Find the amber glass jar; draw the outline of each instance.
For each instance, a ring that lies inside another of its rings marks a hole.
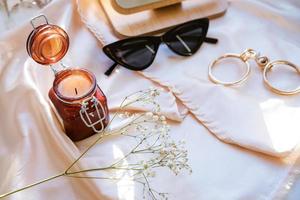
[[[55,71],[55,78],[52,87],[49,92],[49,97],[63,123],[67,135],[74,141],[78,141],[90,136],[95,133],[101,132],[107,126],[109,119],[107,104],[107,100],[104,94],[98,85],[94,74],[84,69],[78,68],[66,68],[64,66],[62,71]],[[47,66],[54,64],[61,60],[67,52],[69,45],[69,38],[66,32],[58,26],[49,24],[47,18],[43,15],[41,15],[31,21],[34,29],[28,37],[26,46],[29,56],[38,63]],[[43,17],[47,23],[45,23],[36,27],[33,22],[37,19]]]
[[[54,81],[53,86],[49,92],[49,97],[51,101],[56,109],[63,122],[66,133],[73,141],[78,141],[90,136],[96,132],[98,132],[104,129],[108,123],[109,118],[107,104],[107,100],[101,89],[100,89],[96,83],[96,80],[93,74],[86,70],[82,69],[66,69],[57,73]],[[82,76],[86,78],[90,83],[89,88],[86,92],[80,95],[73,95],[75,96],[66,95],[62,92],[66,91],[59,88],[64,80],[72,78],[74,75],[78,76]]]

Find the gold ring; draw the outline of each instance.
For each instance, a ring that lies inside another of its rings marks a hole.
[[[300,76],[300,69],[294,64],[284,60],[279,60],[267,64],[264,69],[263,74],[264,83],[274,92],[281,95],[291,95],[296,94],[300,92],[300,87],[299,85],[296,89],[288,90],[282,90],[275,87],[270,83],[267,77],[267,74],[274,66],[279,65],[284,65],[292,68],[296,70],[296,71]]]
[[[225,86],[232,86],[240,84],[246,80],[250,74],[250,66],[247,60],[245,60],[240,56],[242,55],[236,54],[226,54],[222,56],[221,56],[215,60],[211,63],[208,69],[208,76],[211,81],[217,84],[221,84]],[[236,58],[240,60],[244,63],[245,63],[246,69],[246,71],[239,80],[234,81],[230,81],[226,82],[227,81],[222,81],[218,79],[213,75],[212,71],[213,67],[223,59],[225,59],[226,58]]]

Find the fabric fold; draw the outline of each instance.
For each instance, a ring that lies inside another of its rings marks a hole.
[[[297,145],[300,139],[300,124],[299,95],[285,97],[273,94],[263,85],[261,72],[255,64],[251,62],[252,72],[249,81],[240,87],[229,88],[213,84],[207,79],[207,67],[217,56],[226,53],[239,53],[248,48],[254,48],[266,55],[270,55],[270,58],[286,59],[292,62],[296,62],[296,54],[300,52],[299,46],[288,41],[292,38],[296,41],[300,28],[285,33],[281,29],[286,26],[292,27],[285,22],[289,19],[288,15],[283,16],[282,23],[270,23],[268,16],[281,16],[283,11],[269,4],[261,4],[266,11],[265,15],[259,15],[253,16],[252,11],[257,6],[255,2],[245,1],[247,2],[231,2],[228,12],[222,17],[212,21],[209,30],[209,35],[219,38],[219,44],[215,45],[204,44],[196,54],[188,58],[184,58],[172,55],[166,47],[161,47],[152,66],[139,74],[156,83],[169,89],[189,110],[202,123],[218,138],[222,141],[267,154],[272,156],[281,157],[287,156]],[[87,3],[83,0],[77,0],[78,10],[83,21],[103,45],[116,40],[112,32],[105,24],[103,17],[88,14]],[[293,55],[287,53],[284,49],[292,49]],[[95,6],[92,12],[101,12],[100,8],[96,11]],[[243,19],[247,19],[248,23],[246,28]],[[296,21],[292,15],[291,23]],[[280,75],[274,79],[280,81]],[[243,18],[235,18],[236,14]],[[231,25],[234,24],[234,29],[230,29]],[[224,71],[225,76],[230,72]],[[229,34],[223,34],[224,30]],[[214,56],[209,52],[215,52]],[[299,23],[294,25],[299,27]]]

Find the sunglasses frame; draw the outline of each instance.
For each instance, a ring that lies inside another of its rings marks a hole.
[[[172,28],[160,36],[141,36],[133,37],[121,40],[118,41],[107,45],[102,48],[104,52],[109,58],[115,62],[105,73],[105,75],[109,76],[113,71],[117,65],[120,65],[128,69],[135,71],[140,71],[145,69],[149,67],[153,62],[155,58],[158,51],[159,47],[162,43],[165,43],[168,47],[171,50],[175,53],[182,56],[190,56],[196,53],[204,42],[215,44],[219,41],[215,38],[211,38],[207,37],[207,34],[209,26],[209,19],[207,18],[202,18],[183,23]],[[113,51],[125,42],[129,42],[139,40],[139,39],[143,39],[154,45],[154,47],[153,51],[155,51],[155,52],[152,59],[145,67],[141,68],[137,68],[124,62],[120,59],[115,56],[112,52]],[[184,26],[186,26],[187,25],[194,25],[195,27],[199,27],[199,24],[203,29],[204,34],[202,34],[199,38],[197,42],[197,48],[193,51],[187,54],[179,52],[175,49],[167,42],[169,38],[170,37],[180,29]]]

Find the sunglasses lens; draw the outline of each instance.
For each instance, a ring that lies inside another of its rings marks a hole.
[[[127,64],[130,69],[135,70],[142,70],[146,68],[153,62],[158,46],[156,43],[151,41],[147,38],[136,38],[133,40],[128,40],[121,43],[113,47],[110,51],[114,58],[118,60],[121,63],[125,64],[125,68]]]
[[[201,21],[203,22],[196,21],[192,23],[185,24],[174,29],[166,33],[164,37],[164,41],[168,46],[171,50],[180,55],[187,56],[189,56],[195,53],[200,47],[207,33],[208,25],[208,20]]]

